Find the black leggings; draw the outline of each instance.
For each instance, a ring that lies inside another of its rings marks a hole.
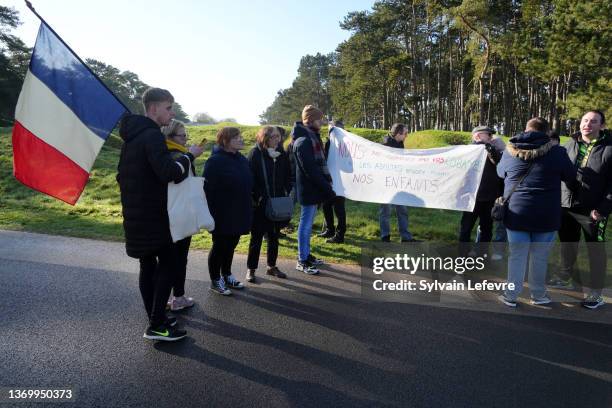
[[[225,235],[212,233],[212,247],[208,255],[208,267],[211,280],[219,280],[221,275],[226,276],[230,275],[234,251],[240,239],[240,235]]]
[[[254,220],[253,222],[249,245],[247,264],[248,269],[257,269],[264,235],[267,235],[267,267],[275,267],[278,255],[279,241],[278,226],[276,223],[266,220],[264,214],[256,211]]]
[[[460,251],[462,256],[465,256],[471,246],[466,244],[471,242],[471,233],[477,219],[479,220],[480,230],[481,230],[479,242],[486,243],[481,247],[479,247],[479,252],[486,251],[488,243],[491,242],[492,234],[493,221],[491,217],[491,211],[495,201],[477,201],[474,208],[473,212],[463,212],[460,227],[459,242],[464,244],[460,244]]]
[[[325,228],[330,231],[334,232],[336,231],[341,234],[344,234],[346,231],[346,220],[345,201],[345,197],[341,196],[335,196],[335,197],[323,203],[322,206],[325,222]],[[334,227],[334,212],[335,212],[338,222],[336,227]]]
[[[176,250],[174,244],[169,244],[149,256],[140,258],[140,265],[139,286],[141,294],[151,326],[156,327],[164,323],[166,318],[165,311],[166,304],[170,294],[173,278],[173,272],[175,265]]]
[[[176,257],[176,265],[174,273],[173,286],[172,285],[173,295],[176,297],[184,296],[185,292],[185,284],[189,250],[191,241],[191,237],[188,237],[175,243]]]
[[[583,233],[587,244],[587,251],[590,270],[590,287],[596,290],[600,290],[604,287],[607,267],[607,261],[605,237],[607,218],[599,223],[594,223],[590,217],[589,211],[571,211],[567,209],[563,209],[561,227],[559,231],[559,239],[561,243],[561,265],[559,274],[562,279],[567,279],[571,277],[578,282],[582,284],[580,277],[577,273],[575,266],[578,255],[578,249],[581,233]]]

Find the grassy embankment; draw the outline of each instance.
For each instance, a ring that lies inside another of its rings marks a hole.
[[[12,151],[9,128],[0,128],[0,229],[19,230],[61,235],[119,241],[123,239],[121,208],[115,175],[122,141],[114,135],[105,143],[92,171],[90,180],[77,205],[73,207],[23,186],[12,177]],[[377,211],[378,204],[347,201],[348,230],[345,244],[336,245],[328,244],[321,238],[313,237],[312,246],[314,254],[329,261],[345,263],[357,263],[360,255],[360,246],[378,238],[379,231]],[[455,211],[415,208],[410,210],[410,229],[416,238],[429,240],[456,240],[460,213]],[[437,131],[423,131],[410,135],[405,146],[409,148],[429,148],[469,141],[469,133]],[[197,172],[201,174],[203,163],[209,155],[218,126],[189,127],[190,140],[199,141],[205,136],[209,141],[207,152],[196,161]],[[281,240],[280,256],[294,258],[297,251],[296,232]],[[192,248],[209,249],[211,244],[210,233],[205,232],[194,236]],[[365,129],[348,129],[375,142],[382,138],[384,131]],[[253,146],[257,126],[240,126],[248,147]],[[238,252],[246,253],[248,249],[248,236],[243,236],[238,247]],[[323,219],[319,211],[312,231],[320,231]],[[392,237],[398,239],[396,223],[392,218]]]

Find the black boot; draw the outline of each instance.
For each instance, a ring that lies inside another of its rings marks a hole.
[[[327,238],[329,238],[334,237],[335,233],[334,229],[331,229],[327,228],[320,233],[319,232],[318,237]]]
[[[334,235],[334,236],[326,240],[327,243],[344,243],[344,233],[339,231]]]

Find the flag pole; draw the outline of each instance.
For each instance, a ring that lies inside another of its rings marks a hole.
[[[127,113],[131,113],[130,109],[117,97],[113,91],[109,89],[107,85],[103,82],[99,76],[92,71],[90,67],[86,64],[58,34],[51,27],[41,16],[37,13],[32,4],[29,0],[25,0],[26,6],[40,19],[41,23],[45,25],[57,38],[72,54],[104,87],[125,109]]]

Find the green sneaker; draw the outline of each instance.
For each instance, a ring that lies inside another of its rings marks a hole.
[[[149,326],[142,337],[152,340],[171,342],[180,340],[186,337],[187,332],[183,330],[172,327],[166,324],[163,324],[155,328]]]

